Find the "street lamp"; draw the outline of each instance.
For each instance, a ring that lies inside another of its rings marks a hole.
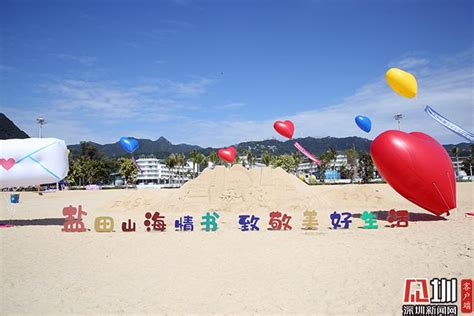
[[[47,122],[44,118],[40,117],[36,119],[37,124],[39,124],[39,138],[42,138],[42,132],[43,124],[44,126]]]
[[[398,122],[398,128],[400,131],[400,122],[403,118],[403,115],[400,113],[398,113],[394,115],[394,119]]]

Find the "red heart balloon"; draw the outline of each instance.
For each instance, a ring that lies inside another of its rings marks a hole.
[[[231,147],[219,149],[218,150],[217,152],[219,157],[223,160],[229,163],[233,163],[237,154],[235,147],[231,146]]]
[[[394,130],[384,132],[375,138],[371,145],[370,151],[373,160],[379,172],[389,185],[405,198],[425,209],[439,216],[456,207],[456,184],[452,162],[446,151],[435,139],[428,135],[420,132],[407,133]]]
[[[273,127],[274,125],[274,129],[281,135],[287,138],[292,139],[294,132],[294,124],[289,120],[285,120],[287,121],[275,121]]]

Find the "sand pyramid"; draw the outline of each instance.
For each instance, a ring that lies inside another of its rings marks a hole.
[[[181,206],[186,209],[198,205],[202,207],[210,209],[231,210],[266,210],[284,207],[294,207],[295,201],[299,201],[303,204],[308,195],[308,186],[295,176],[290,174],[279,168],[262,167],[248,170],[240,165],[235,165],[230,168],[222,166],[218,166],[213,169],[208,168],[204,170],[202,174],[195,179],[188,182],[179,190],[178,195]]]

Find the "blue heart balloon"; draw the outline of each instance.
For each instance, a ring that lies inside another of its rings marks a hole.
[[[358,115],[357,117],[356,115],[355,121],[358,127],[362,130],[368,133],[371,131],[371,121],[368,117],[360,115]]]
[[[138,149],[139,145],[137,140],[133,138],[123,137],[122,137],[119,142],[123,149],[129,153],[132,153]]]

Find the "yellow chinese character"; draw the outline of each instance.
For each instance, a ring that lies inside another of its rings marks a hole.
[[[112,217],[102,216],[104,217],[96,217],[95,222],[95,228],[96,232],[112,232],[114,227],[114,222]]]
[[[318,224],[317,216],[317,212],[315,211],[305,211],[304,214],[303,227],[301,228],[308,230],[318,230],[319,222]]]

